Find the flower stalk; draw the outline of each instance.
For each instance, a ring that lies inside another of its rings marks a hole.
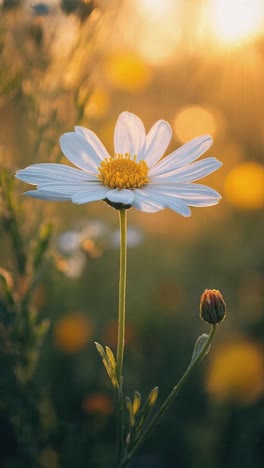
[[[127,210],[122,208],[119,212],[120,236],[120,262],[119,285],[119,298],[118,321],[118,334],[116,368],[116,374],[118,385],[116,392],[116,415],[117,437],[117,462],[119,461],[122,455],[123,435],[123,380],[122,376],[125,341],[125,327],[126,305],[126,282],[127,260]]]
[[[119,300],[118,323],[118,332],[117,355],[117,379],[120,386],[121,383],[123,364],[124,353],[125,337],[125,318],[126,296],[126,280],[127,258],[127,209],[123,209],[119,211],[120,231],[120,265],[119,288]]]

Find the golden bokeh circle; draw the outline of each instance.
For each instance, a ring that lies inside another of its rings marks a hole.
[[[93,332],[93,327],[88,317],[84,314],[79,312],[60,318],[56,324],[54,333],[55,339],[55,343],[57,348],[67,353],[73,353],[80,352],[87,344],[90,340],[91,336]]]
[[[225,180],[224,189],[226,198],[235,206],[241,209],[247,209],[247,210],[264,208],[264,166],[255,162],[244,162],[232,169],[227,176]]]
[[[210,394],[218,400],[230,400],[244,404],[250,403],[256,400],[263,394],[264,388],[264,358],[262,349],[256,343],[241,339],[240,341],[232,342],[222,346],[222,348],[217,350],[213,353],[208,371],[207,382],[207,389]]]
[[[195,137],[205,134],[209,134],[214,136],[216,132],[216,121],[213,113],[209,110],[201,106],[195,105],[186,107],[180,110],[176,116],[174,123],[174,129],[177,136],[180,141],[184,143],[190,140]]]
[[[150,69],[144,61],[136,54],[129,51],[119,52],[117,51],[108,57],[105,63],[105,72],[107,77],[114,87],[124,91],[128,91],[134,93],[140,92],[146,89],[150,83],[151,79],[151,74]]]

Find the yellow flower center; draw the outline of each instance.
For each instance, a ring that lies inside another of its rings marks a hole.
[[[107,158],[103,160],[101,164],[98,168],[99,172],[98,176],[101,182],[106,186],[117,189],[128,189],[139,188],[145,185],[149,181],[148,177],[148,167],[145,161],[136,162],[136,155],[130,160],[130,153],[123,154],[116,154],[114,158]]]

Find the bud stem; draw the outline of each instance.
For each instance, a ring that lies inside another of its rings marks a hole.
[[[207,353],[213,341],[216,332],[217,324],[213,324],[211,327],[210,333],[207,340],[202,348],[200,352],[197,356],[189,365],[187,369],[182,377],[172,390],[165,401],[160,408],[144,431],[141,436],[131,450],[123,460],[118,468],[123,468],[127,467],[135,453],[142,444],[159,420],[163,415],[169,408],[173,402],[183,386],[189,377],[192,371],[196,366],[203,358]]]

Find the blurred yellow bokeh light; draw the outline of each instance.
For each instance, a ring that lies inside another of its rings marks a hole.
[[[223,43],[230,45],[241,42],[250,38],[254,37],[263,31],[264,9],[264,4],[263,0],[211,0],[209,4],[210,16],[212,23],[212,27],[217,38]]]
[[[209,134],[214,136],[216,129],[216,124],[215,119],[212,113],[208,110],[200,106],[191,106],[182,109],[176,116],[174,123],[174,129],[177,136],[180,141],[186,142],[193,138],[203,134]]]
[[[227,175],[224,187],[226,198],[236,207],[244,209],[261,209],[264,205],[264,166],[255,162],[245,162],[236,167]]]
[[[113,401],[107,394],[99,393],[93,393],[95,394],[88,395],[83,401],[82,406],[83,410],[85,413],[96,414],[100,414],[106,416],[110,415],[113,411]]]
[[[264,388],[264,368],[263,353],[260,347],[254,343],[242,339],[240,342],[231,343],[214,352],[208,372],[207,389],[217,400],[230,400],[246,404],[257,400],[263,394]]]
[[[55,329],[55,342],[57,347],[61,350],[67,353],[73,353],[81,351],[85,347],[89,341],[93,332],[93,328],[91,322],[85,314],[81,313],[75,313],[64,317],[57,321]]]
[[[143,90],[147,87],[150,82],[151,76],[150,70],[143,60],[133,53],[129,51],[119,51],[121,52],[116,52],[109,56],[105,64],[105,68],[106,74],[109,79],[114,86],[119,89],[132,92],[139,92]]]
[[[110,96],[105,90],[100,88],[96,88],[93,92],[85,107],[84,113],[86,117],[98,119],[102,118],[107,112],[109,110],[110,104]]]

